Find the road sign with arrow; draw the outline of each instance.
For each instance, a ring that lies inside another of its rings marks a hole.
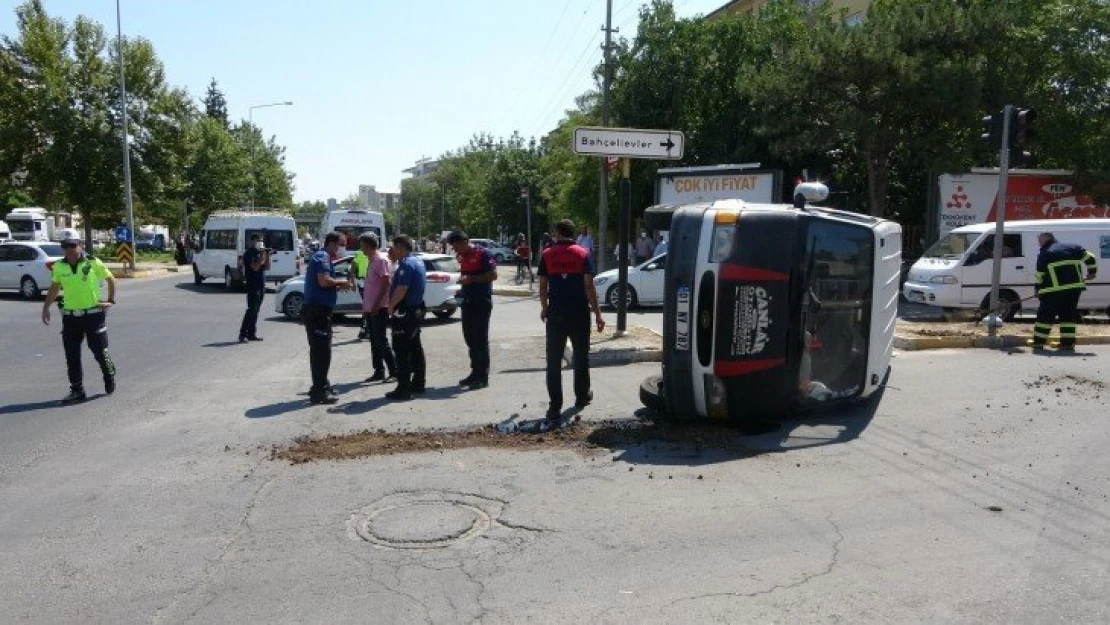
[[[593,127],[576,127],[574,138],[574,152],[581,155],[610,156],[641,159],[665,159],[676,160],[683,158],[684,148],[684,136],[682,132],[671,130],[652,130],[621,128]]]

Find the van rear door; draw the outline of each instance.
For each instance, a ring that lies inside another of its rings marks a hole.
[[[281,228],[255,228],[247,229],[245,233],[245,240],[249,242],[253,234],[263,234],[263,240],[266,247],[274,250],[271,259],[271,267],[267,274],[267,279],[275,281],[284,280],[297,274],[296,259],[296,241],[295,232],[289,229],[285,224],[281,224]]]

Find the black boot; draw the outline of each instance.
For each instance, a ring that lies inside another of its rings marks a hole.
[[[62,399],[62,404],[71,404],[85,401],[87,398],[85,391],[80,387],[74,387],[66,397]]]

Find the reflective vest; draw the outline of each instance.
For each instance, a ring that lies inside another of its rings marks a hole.
[[[352,263],[355,268],[355,278],[363,279],[366,277],[368,265],[370,260],[368,256],[360,250],[356,252]]]
[[[1039,294],[1085,289],[1084,274],[1096,274],[1097,264],[1094,256],[1082,246],[1054,241],[1042,247],[1037,259],[1036,286]]]
[[[100,287],[101,281],[112,277],[111,273],[99,259],[85,255],[77,262],[76,269],[63,259],[55,261],[52,270],[52,282],[61,286],[63,297],[62,305],[64,310],[84,310],[96,307],[100,302],[101,291]]]

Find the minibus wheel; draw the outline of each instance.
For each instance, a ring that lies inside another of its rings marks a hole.
[[[1004,289],[999,291],[999,298],[997,314],[1005,321],[1009,322],[1014,320],[1021,309],[1021,298],[1013,290]],[[981,310],[990,312],[990,295],[988,294],[984,299],[980,307]]]
[[[666,411],[666,404],[663,395],[662,386],[663,378],[661,375],[647,377],[641,383],[639,392],[641,401],[643,405],[661,415],[665,415]]]

